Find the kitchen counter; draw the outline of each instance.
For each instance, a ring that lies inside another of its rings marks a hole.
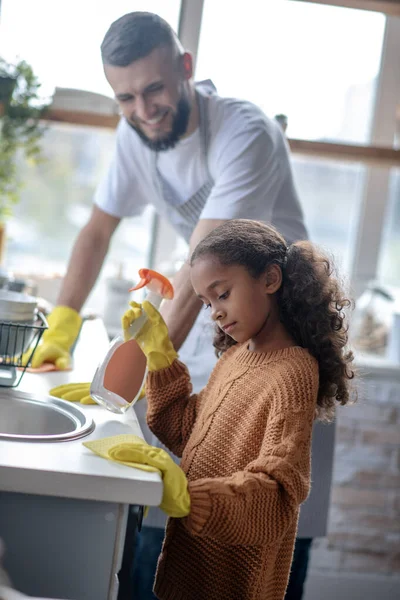
[[[95,430],[84,438],[63,442],[21,442],[0,440],[0,491],[40,494],[52,496],[154,506],[159,505],[162,495],[162,482],[159,475],[120,465],[99,457],[83,446],[81,442],[124,433],[131,433],[143,437],[134,409],[130,409],[123,415],[116,415],[99,406],[86,406],[78,404],[95,422]],[[51,387],[70,382],[90,381],[99,362],[105,355],[109,342],[102,320],[85,321],[74,355],[74,367],[72,371],[41,374],[25,373],[17,389],[46,398]],[[356,354],[356,365],[361,376],[400,378],[400,366],[380,357]],[[8,388],[0,388],[7,393]]]
[[[81,439],[64,442],[20,442],[0,440],[0,491],[16,492],[101,501],[154,506],[159,505],[162,495],[162,482],[159,475],[120,465],[99,457],[83,446],[81,442],[122,433],[131,433],[143,437],[133,408],[120,416],[110,412],[99,406],[78,406],[95,421],[95,431]],[[85,321],[74,355],[74,367],[72,371],[41,374],[25,373],[17,390],[45,397],[51,388],[64,383],[90,381],[99,362],[104,357],[109,342],[102,320]],[[357,354],[356,365],[361,376],[400,378],[400,366],[380,357]],[[6,392],[9,388],[0,388]]]
[[[99,406],[86,406],[79,404],[79,407],[91,417],[95,423],[95,428],[92,433],[80,439],[63,442],[21,442],[0,440],[0,491],[14,492],[128,504],[156,506],[160,503],[162,495],[162,480],[158,474],[146,472],[108,461],[96,455],[83,446],[82,442],[123,433],[131,433],[143,437],[134,410],[130,409],[123,415],[119,416]],[[90,381],[99,362],[105,354],[108,344],[107,334],[101,320],[86,321],[74,353],[74,369],[68,372],[55,372],[43,374],[24,373],[17,390],[45,397],[51,388],[64,383]]]

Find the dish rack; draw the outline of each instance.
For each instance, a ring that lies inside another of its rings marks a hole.
[[[34,354],[44,332],[48,327],[45,316],[39,311],[36,315],[36,319],[34,325],[3,321],[0,321],[0,387],[17,387],[19,384]],[[24,347],[29,346],[24,354],[30,358],[23,364]],[[23,349],[17,351],[17,346]]]

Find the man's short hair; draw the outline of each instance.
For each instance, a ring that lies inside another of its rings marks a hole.
[[[139,59],[146,57],[155,49],[161,47],[166,47],[176,50],[181,51],[180,43],[175,33],[169,24],[159,16],[153,13],[136,11],[126,14],[112,23],[107,32],[101,45],[101,53],[103,64],[124,67]]]

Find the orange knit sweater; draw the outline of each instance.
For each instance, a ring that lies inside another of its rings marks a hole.
[[[198,395],[191,395],[191,385],[186,367],[177,360],[167,369],[149,373],[147,382],[148,424],[156,436],[176,455],[182,457],[181,466],[188,478],[192,512],[185,519],[169,519],[156,577],[155,594],[161,600],[282,600],[285,594],[292,557],[300,504],[307,498],[310,484],[310,452],[312,428],[318,391],[318,364],[305,349],[298,347],[264,353],[250,352],[244,344],[231,347],[219,360],[206,387]]]

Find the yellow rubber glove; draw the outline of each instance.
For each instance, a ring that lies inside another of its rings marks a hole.
[[[53,388],[49,391],[50,395],[57,397],[61,399],[73,402],[79,402],[82,404],[97,404],[90,395],[90,387],[91,383],[89,382],[87,383],[73,383],[61,385]]]
[[[42,339],[32,358],[31,367],[36,368],[40,367],[43,363],[48,362],[55,364],[56,367],[61,370],[67,369],[71,363],[70,349],[77,337],[81,326],[82,320],[78,312],[66,306],[56,306],[50,314],[47,319],[49,327],[43,334]],[[28,350],[22,357],[22,365],[26,365],[30,357],[32,350]]]
[[[169,367],[178,356],[170,340],[167,327],[161,315],[151,303],[144,301],[142,306],[135,302],[130,302],[130,308],[124,314],[122,318],[122,325],[125,341],[130,340],[129,328],[132,323],[145,312],[148,318],[139,333],[135,338],[141,348],[147,359],[148,371],[157,371]]]
[[[57,397],[61,399],[73,402],[79,402],[82,404],[98,404],[91,398],[90,391],[91,381],[86,383],[75,383],[65,384],[52,388],[49,392],[50,395]],[[145,387],[143,387],[139,396],[138,400],[142,399],[145,395]]]
[[[143,439],[133,435],[124,434],[82,443],[83,445],[104,458],[129,466],[148,471],[159,471],[163,480],[163,494],[160,508],[171,517],[179,518],[187,516],[190,511],[190,498],[187,479],[183,471],[173,460],[165,450],[148,445]]]

